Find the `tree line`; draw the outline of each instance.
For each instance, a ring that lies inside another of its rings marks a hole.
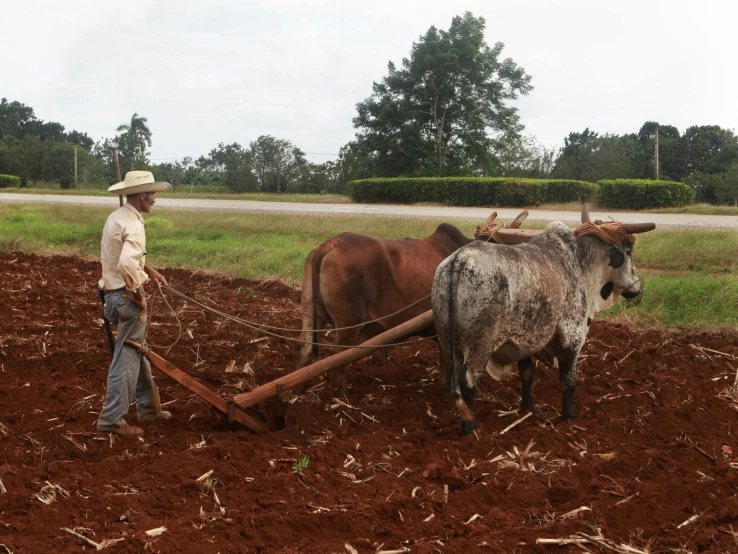
[[[656,177],[656,136],[658,132],[659,178],[686,182],[697,190],[699,201],[738,203],[738,138],[733,131],[714,125],[691,126],[682,133],[674,126],[648,121],[636,132],[620,135],[585,130],[568,133],[561,148],[544,147],[534,136],[525,135],[518,111],[510,102],[533,91],[532,79],[518,63],[502,56],[504,45],[500,41],[491,46],[484,40],[485,20],[469,12],[453,18],[448,30],[431,27],[412,44],[410,54],[398,64],[389,61],[386,75],[372,85],[372,95],[357,103],[354,139],[339,149],[337,159],[319,164],[309,162],[301,149],[286,139],[263,135],[246,145],[220,143],[207,154],[155,165],[148,156],[153,137],[146,118],[136,113],[116,129],[117,135],[94,142],[86,133],[66,132],[62,124],[38,120],[31,107],[4,99],[0,105],[0,172],[19,176],[25,181],[57,181],[62,186],[71,186],[74,146],[78,147],[78,175],[81,183],[110,183],[115,181],[114,155],[117,151],[122,171],[151,168],[157,177],[179,185],[219,185],[235,192],[257,191],[272,192],[343,193],[348,180],[373,177],[468,176],[498,176],[575,179],[595,182],[603,179]]]

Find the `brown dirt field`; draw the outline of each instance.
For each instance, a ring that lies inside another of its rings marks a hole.
[[[349,370],[350,406],[332,400],[330,378],[310,394],[290,396],[285,429],[261,435],[220,424],[204,403],[163,374],[154,373],[173,420],[147,424],[143,440],[113,439],[92,432],[103,398],[109,356],[97,292],[98,262],[71,257],[46,257],[4,252],[0,256],[0,540],[11,553],[90,550],[61,527],[73,528],[95,541],[125,539],[105,549],[112,552],[351,553],[583,552],[585,547],[535,544],[538,538],[603,537],[585,545],[592,552],[738,552],[738,442],[733,434],[738,408],[725,394],[735,384],[738,346],[735,334],[675,333],[594,322],[581,362],[575,402],[580,419],[572,423],[557,420],[561,401],[555,371],[540,368],[533,394],[542,411],[504,434],[499,433],[517,418],[520,384],[516,377],[502,384],[483,379],[476,411],[480,427],[478,436],[459,437],[460,423],[450,398],[440,391],[436,345],[427,342],[396,349],[382,368],[367,359]],[[294,369],[294,346],[280,339],[253,340],[262,336],[173,298],[188,335],[164,357],[226,397],[244,391]],[[177,269],[163,271],[172,286],[191,296],[260,322],[292,327],[299,325],[299,293],[277,282],[254,282]],[[158,299],[149,338],[152,344],[170,344],[176,335],[176,321]],[[256,376],[223,372],[230,360],[251,364]],[[36,497],[50,484],[63,488],[48,506]],[[163,535],[147,540],[145,531],[164,526]],[[208,483],[195,480],[212,469]],[[310,460],[299,472],[295,462]]]

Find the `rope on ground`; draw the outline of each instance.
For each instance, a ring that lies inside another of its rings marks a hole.
[[[266,329],[272,329],[294,331],[302,331],[302,329],[286,329],[267,326],[246,320],[225,313],[205,305],[177,290],[167,285],[165,288],[177,296],[187,300],[200,307],[228,320],[259,332],[281,339],[298,343],[314,345],[319,344],[311,341],[303,340],[285,336],[272,332]],[[437,334],[423,338],[377,346],[367,346],[355,345],[355,346],[331,344],[324,344],[322,345],[330,348],[347,349],[374,349],[399,346],[412,344],[435,338]],[[148,345],[157,348],[171,348],[178,343],[181,337],[181,322],[172,307],[166,299],[159,285],[159,290],[179,325],[179,331],[177,339],[172,345],[165,347],[150,344]],[[425,297],[395,313],[398,313],[419,302],[428,297]],[[147,325],[147,329],[150,324],[153,313],[151,313]],[[360,324],[362,326],[372,322],[371,321]],[[320,332],[326,332],[326,330],[320,330]]]

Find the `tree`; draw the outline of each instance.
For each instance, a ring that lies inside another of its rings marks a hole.
[[[214,170],[223,175],[222,183],[235,192],[247,192],[257,190],[258,182],[252,170],[252,157],[250,152],[237,143],[227,145],[219,143],[218,148],[212,150],[207,158],[201,157],[197,162],[197,166],[204,170]]]
[[[688,175],[696,171],[707,173],[725,173],[734,163],[738,162],[738,138],[731,130],[723,129],[715,124],[708,126],[692,126],[687,129],[682,137],[683,151],[687,161],[687,167]]]
[[[37,136],[45,141],[64,142],[66,139],[65,127],[59,123],[55,122],[45,122],[41,120],[36,120],[29,125],[29,133]]]
[[[0,102],[0,139],[9,136],[21,138],[27,134],[33,122],[37,121],[33,108],[25,105],[17,101],[9,102],[5,97]]]
[[[496,173],[502,176],[533,178],[546,178],[551,176],[553,170],[556,153],[554,149],[547,148],[538,142],[535,136],[522,137],[505,135],[495,143],[494,154],[496,161]]]
[[[738,163],[730,167],[726,172],[722,174],[723,180],[718,186],[716,191],[718,201],[721,203],[732,204],[738,208]]]
[[[194,184],[198,175],[199,171],[191,157],[186,157],[181,160],[178,160],[173,163],[169,162],[158,164],[152,168],[158,180],[169,182],[175,190],[180,184]]]
[[[45,152],[41,162],[43,177],[45,180],[58,182],[63,189],[73,188],[74,184],[74,145],[68,143],[56,142],[51,145]],[[79,149],[80,153],[78,161],[80,165],[84,163],[82,157],[87,154],[83,149]]]
[[[582,133],[571,132],[565,139],[565,144],[555,162],[554,173],[555,177],[589,181],[594,182],[604,179],[625,178],[637,178],[648,177],[642,173],[652,157],[641,144],[635,134],[623,135],[616,135],[606,134],[602,136],[586,128]]]
[[[286,192],[288,184],[300,174],[301,169],[307,164],[303,152],[289,141],[282,139],[278,139],[269,135],[262,135],[250,144],[250,148],[254,172],[259,182],[262,191],[276,191],[277,193]]]
[[[6,136],[0,142],[0,173],[15,175],[35,182],[42,179],[42,159],[48,145],[38,137],[33,135],[27,135],[20,139],[13,136]]]
[[[644,150],[645,163],[642,173],[643,178],[653,178],[654,174],[656,129],[658,128],[659,138],[659,173],[661,179],[682,180],[689,174],[683,141],[677,128],[673,126],[660,124],[658,122],[648,121],[639,129],[638,140]]]
[[[732,204],[738,207],[738,162],[722,173],[705,173],[697,171],[690,175],[685,181],[689,185],[696,190],[696,202],[704,202],[712,204]]]
[[[93,148],[94,144],[94,140],[88,136],[86,132],[79,132],[74,130],[66,134],[66,142],[68,142],[80,146],[89,152]]]
[[[379,176],[414,175],[446,175],[488,166],[492,144],[491,134],[517,134],[522,128],[516,108],[505,103],[531,91],[530,76],[510,58],[499,60],[504,46],[500,41],[490,48],[484,38],[485,20],[467,12],[462,16],[455,16],[448,31],[431,28],[413,45],[409,59],[403,57],[401,69],[389,62],[387,76],[379,83],[373,83],[373,95],[356,105],[358,114],[353,121],[357,134],[357,142],[372,162],[372,172]]]
[[[116,131],[121,133],[120,137],[116,137],[121,156],[120,163],[123,175],[126,171],[133,170],[143,169],[149,164],[147,146],[151,148],[152,142],[151,138],[152,134],[148,126],[146,117],[141,117],[135,112],[131,118],[130,123],[126,123],[119,126]]]
[[[582,133],[572,132],[564,139],[564,145],[555,163],[554,173],[557,177],[582,180],[584,174],[587,170],[589,160],[594,150],[594,144],[599,136],[598,133],[589,130],[589,128],[585,128]]]
[[[103,139],[94,145],[91,152],[93,157],[103,166],[103,179],[110,184],[117,182],[117,174],[115,166],[114,157],[115,152],[119,150],[118,137],[111,139]]]

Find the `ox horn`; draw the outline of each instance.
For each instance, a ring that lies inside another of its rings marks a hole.
[[[622,226],[625,232],[630,234],[641,233],[649,231],[654,230],[656,226],[655,223],[623,223]]]
[[[522,224],[529,214],[528,210],[524,210],[509,224],[508,228],[512,229],[516,229],[520,228]]]
[[[582,205],[581,214],[581,220],[582,224],[591,223],[591,220],[589,212],[589,208],[587,203],[583,203]]]

